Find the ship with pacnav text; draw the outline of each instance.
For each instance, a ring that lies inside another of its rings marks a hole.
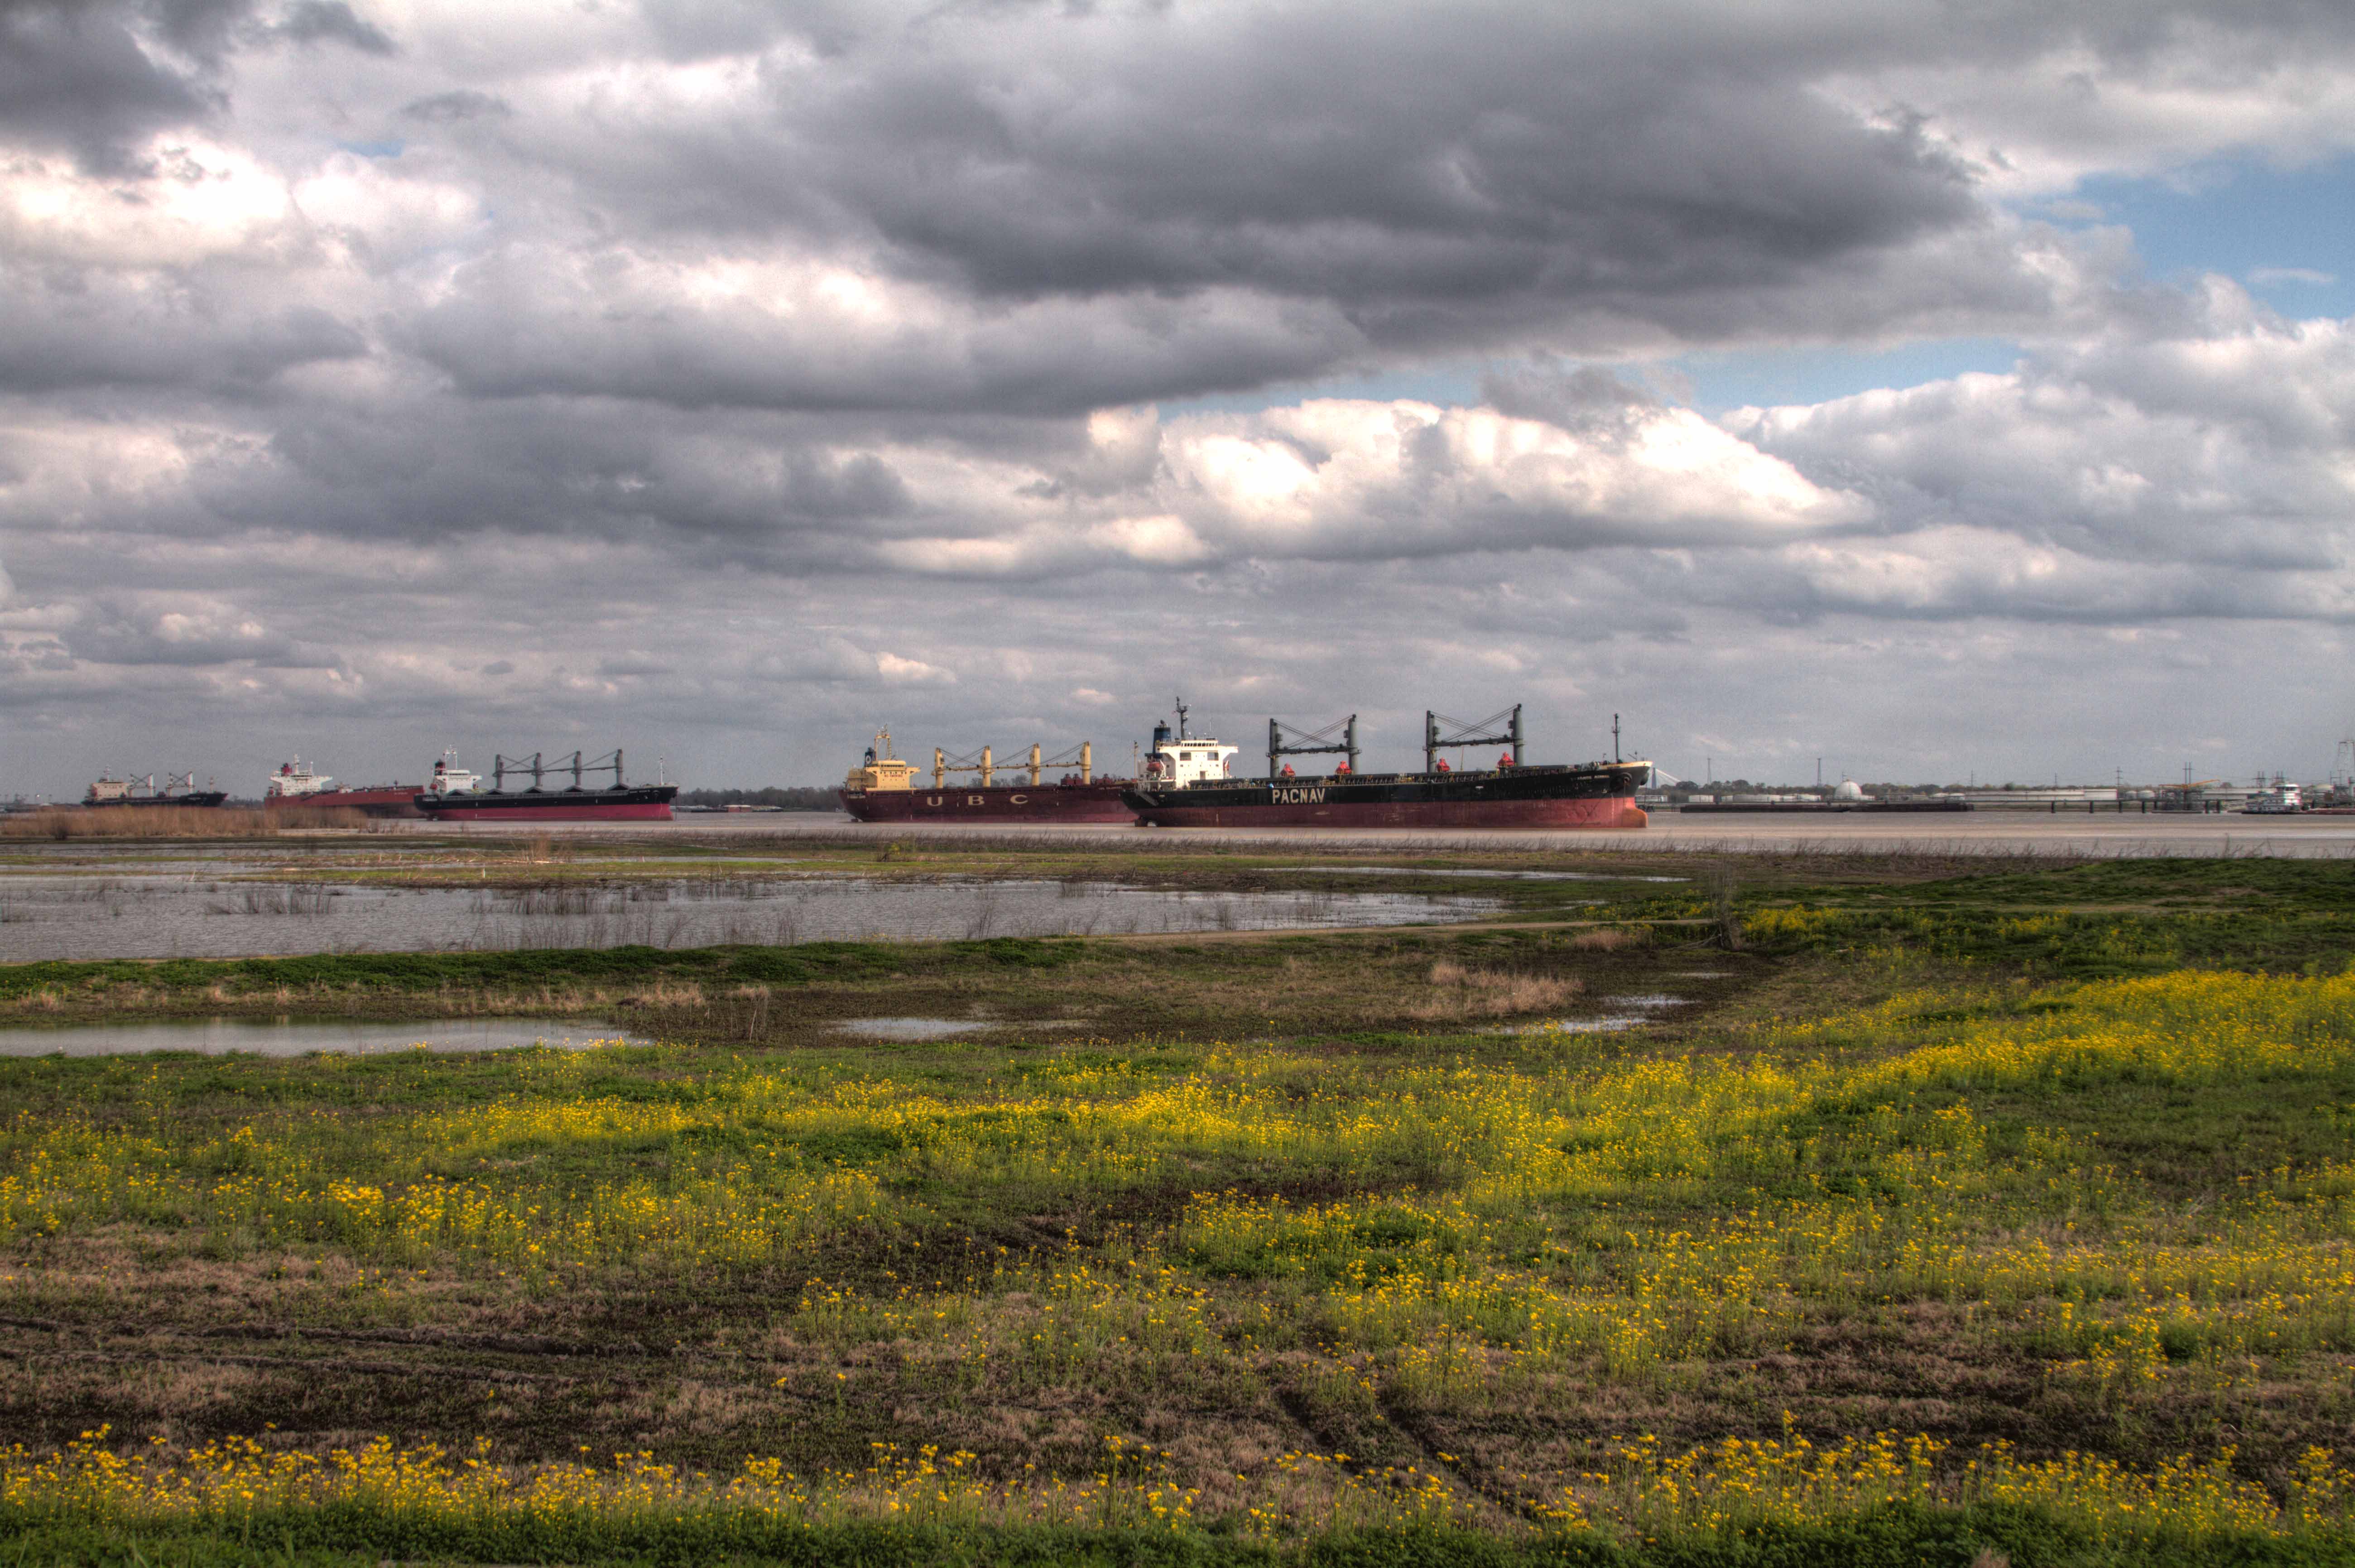
[[[1135,816],[1122,798],[1132,780],[1094,777],[1092,742],[1085,741],[1054,757],[1047,757],[1039,744],[1031,744],[1025,761],[999,763],[988,745],[971,756],[953,757],[936,747],[928,787],[911,762],[895,756],[889,728],[879,731],[837,795],[846,811],[861,822],[1134,823]],[[971,774],[975,782],[951,781],[951,774]],[[1059,768],[1070,770],[1050,782],[1047,772]]]
[[[665,784],[628,786],[623,777],[622,751],[618,749],[603,757],[584,761],[581,752],[547,762],[539,752],[526,758],[496,757],[494,773],[487,790],[479,775],[456,766],[454,753],[447,752],[436,763],[431,783],[412,797],[414,805],[424,816],[442,821],[545,823],[571,821],[673,820],[673,801],[680,786]],[[611,772],[613,781],[612,787],[587,787],[583,774]],[[547,788],[547,776],[570,773],[570,785]],[[526,788],[508,790],[507,779],[527,777],[532,781]]]
[[[263,805],[266,811],[338,808],[357,810],[372,817],[417,817],[424,815],[414,803],[423,785],[393,784],[367,786],[345,786],[297,758],[283,763],[266,782]]]
[[[1312,732],[1270,720],[1267,778],[1252,781],[1232,777],[1232,760],[1241,748],[1188,732],[1186,706],[1179,702],[1176,725],[1158,724],[1142,777],[1123,797],[1142,825],[1175,827],[1273,827],[1572,829],[1636,829],[1649,820],[1634,797],[1651,773],[1650,763],[1628,758],[1577,764],[1523,763],[1523,737],[1519,705],[1466,726],[1427,711],[1424,731],[1425,769],[1420,773],[1361,773],[1355,716]],[[1456,768],[1441,752],[1494,744],[1507,747],[1491,769]],[[1343,756],[1331,774],[1304,777],[1285,758],[1323,753]]]

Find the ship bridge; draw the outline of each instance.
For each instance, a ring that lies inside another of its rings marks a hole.
[[[1241,749],[1237,746],[1225,744],[1213,738],[1192,736],[1187,731],[1188,708],[1181,699],[1176,703],[1176,730],[1167,723],[1156,724],[1152,748],[1144,763],[1147,782],[1182,787],[1199,783],[1226,782],[1231,775],[1231,760]]]

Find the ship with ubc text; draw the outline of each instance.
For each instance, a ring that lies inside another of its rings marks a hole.
[[[453,752],[437,761],[430,784],[412,797],[415,807],[425,816],[437,821],[537,823],[629,820],[671,821],[677,785],[627,785],[623,773],[623,752],[618,749],[602,757],[586,761],[581,752],[548,762],[538,752],[524,758],[496,757],[489,789],[478,774],[457,766]],[[611,787],[591,787],[583,784],[584,774],[611,773]],[[570,784],[548,787],[549,775],[570,775]],[[508,779],[530,779],[527,787],[508,789]]]
[[[1135,815],[1124,802],[1124,792],[1134,780],[1094,777],[1092,742],[1084,741],[1054,757],[1046,757],[1040,745],[1032,743],[1024,761],[999,763],[988,745],[973,755],[954,757],[936,747],[927,784],[914,763],[893,754],[889,728],[879,731],[859,765],[849,772],[838,796],[846,812],[863,822],[1133,823]],[[973,782],[952,781],[951,774],[971,775]],[[1066,770],[1050,781],[1046,775],[1054,769]]]
[[[1425,769],[1417,773],[1366,773],[1359,771],[1356,715],[1315,731],[1303,731],[1270,719],[1266,778],[1255,781],[1232,777],[1232,763],[1241,747],[1188,732],[1187,705],[1178,703],[1176,725],[1157,724],[1141,777],[1124,795],[1141,825],[1174,827],[1271,827],[1570,829],[1636,829],[1649,822],[1634,797],[1652,772],[1649,762],[1625,758],[1574,764],[1530,764],[1522,761],[1524,740],[1519,704],[1468,725],[1426,711],[1424,731]],[[1441,752],[1492,745],[1506,747],[1491,769],[1456,768]],[[1302,775],[1286,758],[1322,754],[1342,757],[1330,774]]]

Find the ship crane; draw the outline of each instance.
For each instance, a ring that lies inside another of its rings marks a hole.
[[[1029,746],[1027,762],[1004,764],[1009,770],[1027,770],[1030,787],[1041,787],[1046,769],[1077,765],[1081,784],[1092,779],[1092,750],[1091,741],[1083,741],[1052,756],[1044,756],[1042,747],[1035,742]],[[943,788],[950,773],[975,773],[983,788],[991,787],[999,764],[994,761],[994,748],[986,745],[976,752],[957,757],[935,747],[932,771],[935,789]]]
[[[1359,773],[1359,751],[1357,735],[1357,714],[1341,720],[1336,720],[1315,731],[1306,731],[1284,724],[1272,717],[1269,721],[1268,775],[1272,781],[1279,776],[1279,758],[1291,755],[1346,754],[1346,771],[1354,776]]]
[[[1498,743],[1508,745],[1511,761],[1518,764],[1523,754],[1522,707],[1518,703],[1475,721],[1468,723],[1427,709],[1425,719],[1425,773],[1441,772],[1438,752],[1444,748],[1467,747]],[[1509,720],[1507,729],[1483,734],[1476,731],[1493,731],[1493,727]],[[1453,728],[1445,734],[1441,733],[1443,723]]]
[[[572,777],[571,791],[581,791],[583,773],[613,773],[614,789],[623,789],[623,754],[619,747],[611,753],[585,762],[581,751],[544,763],[542,754],[537,752],[527,758],[507,758],[503,755],[495,755],[494,791],[502,791],[506,772],[530,774],[532,793],[540,793],[545,773],[570,771]]]

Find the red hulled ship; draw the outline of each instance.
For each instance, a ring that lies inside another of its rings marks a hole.
[[[936,748],[930,788],[920,783],[913,763],[892,755],[889,729],[879,731],[859,766],[851,770],[838,795],[845,809],[858,821],[884,822],[1133,823],[1135,816],[1122,796],[1132,781],[1092,778],[1092,744],[1084,742],[1062,757],[1049,760],[1034,743],[1026,763],[1000,767],[986,746],[975,758],[953,759]],[[1049,783],[1047,769],[1075,764],[1076,770]],[[949,783],[950,773],[975,773],[977,784]],[[996,782],[1000,773],[1020,774],[1020,781],[1010,784]]]
[[[1124,797],[1142,825],[1165,827],[1271,827],[1573,829],[1631,829],[1647,827],[1647,814],[1635,804],[1635,792],[1651,772],[1648,762],[1616,761],[1572,765],[1520,764],[1522,735],[1518,705],[1445,736],[1436,714],[1425,715],[1426,769],[1423,773],[1370,774],[1358,773],[1355,717],[1347,720],[1346,740],[1334,740],[1338,722],[1294,744],[1277,720],[1270,720],[1269,775],[1263,782],[1231,778],[1231,760],[1241,748],[1186,733],[1186,707],[1178,705],[1178,726],[1157,725],[1144,779]],[[1455,770],[1438,753],[1446,747],[1508,745],[1493,770]],[[1332,775],[1297,776],[1284,756],[1318,752],[1347,754]],[[1508,717],[1511,727],[1502,733],[1472,734]]]
[[[298,758],[282,764],[267,781],[263,801],[265,810],[324,808],[354,808],[370,816],[415,818],[423,815],[413,803],[422,785],[393,784],[361,787],[341,786],[331,776],[319,774]]]

